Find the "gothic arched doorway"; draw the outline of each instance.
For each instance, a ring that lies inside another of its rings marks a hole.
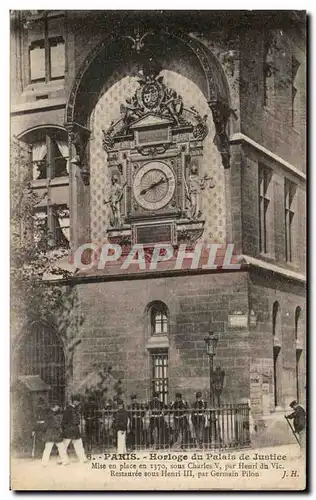
[[[56,401],[63,406],[65,399],[65,356],[62,342],[58,335],[53,328],[41,323],[36,323],[32,325],[32,330],[24,335],[17,347],[15,354],[15,375],[39,375],[45,383],[50,386],[49,397],[49,401]]]

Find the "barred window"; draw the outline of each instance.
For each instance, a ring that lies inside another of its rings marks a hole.
[[[151,355],[152,371],[152,379],[151,381],[152,393],[159,393],[160,400],[166,404],[167,404],[168,400],[168,350],[163,350],[161,351],[152,351]]]
[[[25,335],[19,345],[15,354],[15,368],[17,371],[17,375],[39,375],[46,384],[50,385],[49,397],[50,401],[57,401],[63,406],[65,398],[65,358],[62,343],[57,334],[51,329],[41,324],[32,324],[32,331]]]

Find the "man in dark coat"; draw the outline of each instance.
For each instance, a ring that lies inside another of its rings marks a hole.
[[[174,423],[175,427],[175,446],[179,446],[183,449],[186,444],[188,444],[188,420],[187,418],[189,406],[188,402],[183,399],[181,393],[176,393],[176,397],[175,401],[171,403],[170,408],[173,412]]]
[[[150,418],[149,428],[150,434],[150,439],[152,446],[154,443],[157,449],[164,445],[167,437],[167,427],[164,418],[166,406],[164,404],[159,398],[159,392],[154,392],[152,400],[149,402],[148,407]]]
[[[288,419],[293,419],[294,430],[296,434],[298,434],[301,449],[305,451],[306,445],[306,413],[303,407],[298,404],[295,399],[289,406],[295,411],[286,417]]]
[[[100,440],[100,413],[99,408],[97,402],[96,394],[91,394],[88,399],[83,408],[83,414],[85,421],[85,427],[86,445],[89,452],[91,452],[93,445],[96,445]]]
[[[48,408],[47,403],[41,396],[38,400],[38,405],[36,409],[35,420],[33,427],[32,436],[34,449],[32,454],[33,458],[35,456],[41,457],[43,453],[44,447],[45,445],[44,436],[46,429],[46,417]],[[31,417],[33,413],[26,411],[24,406],[24,419],[25,423],[29,423],[28,421]]]
[[[196,445],[202,448],[203,444],[204,433],[206,420],[206,413],[205,411],[207,407],[207,403],[202,398],[202,392],[197,392],[195,401],[192,405],[192,424],[194,428]]]
[[[54,404],[46,410],[45,421],[45,427],[46,429],[43,436],[43,441],[45,442],[45,446],[42,458],[42,465],[47,466],[53,446],[55,443],[58,449],[62,465],[68,465],[68,459],[63,441],[62,432],[62,420],[63,416],[60,407],[56,404]]]
[[[126,436],[129,424],[129,418],[128,413],[124,407],[124,404],[122,400],[118,400],[117,405],[118,407],[114,417],[113,427],[117,435],[117,453],[126,453]]]
[[[145,415],[145,412],[142,404],[137,401],[137,395],[133,394],[131,397],[131,404],[129,408],[130,427],[131,435],[131,444],[132,448],[139,447],[143,442],[143,419]]]
[[[63,434],[63,441],[66,452],[70,442],[72,442],[77,455],[80,462],[83,463],[87,462],[83,446],[80,429],[80,415],[79,410],[80,400],[80,396],[73,395],[71,399],[71,403],[66,408],[64,413],[62,422]]]

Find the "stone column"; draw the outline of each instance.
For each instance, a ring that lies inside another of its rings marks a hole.
[[[69,158],[68,157],[69,180],[69,196],[70,218],[70,238],[71,244],[70,246],[72,253],[82,244],[89,242],[90,234],[89,214],[90,206],[90,191],[89,187],[90,181],[90,169],[89,171],[86,152],[90,131],[84,127],[74,122],[65,124],[68,134]]]

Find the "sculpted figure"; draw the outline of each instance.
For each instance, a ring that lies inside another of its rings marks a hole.
[[[112,121],[107,131],[103,130],[102,129],[103,137],[102,143],[104,150],[108,152],[114,145],[114,122]]]
[[[134,96],[130,99],[126,99],[126,103],[125,105],[121,105],[121,113],[124,113],[124,117],[123,120],[124,124],[128,126],[130,123],[138,118],[142,115],[144,110],[141,108],[135,96]]]
[[[198,167],[197,163],[193,162],[191,166],[190,171],[187,182],[185,181],[186,194],[188,201],[189,209],[188,214],[191,219],[197,219],[201,217],[202,213],[202,196],[201,192],[205,189],[206,185],[206,181],[213,179],[205,174],[202,178],[199,174]],[[210,187],[214,187],[213,181]]]
[[[124,188],[126,184],[126,180],[122,183],[124,184],[120,184],[118,175],[114,174],[111,180],[111,186],[109,194],[109,199],[103,202],[110,205],[111,213],[110,223],[112,227],[121,227],[122,223],[121,208],[121,201],[123,197],[124,192]]]
[[[182,97],[175,92],[177,91],[171,90],[167,99],[164,103],[163,105],[163,109],[162,110],[163,114],[169,114],[174,119],[178,126],[180,124],[179,120],[179,116],[180,116],[183,110],[183,104]]]

